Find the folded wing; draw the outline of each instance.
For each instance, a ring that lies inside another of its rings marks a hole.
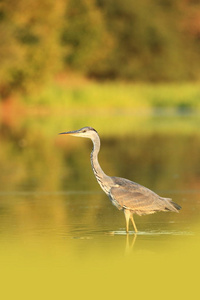
[[[131,181],[121,178],[115,177],[113,178],[115,185],[111,188],[110,193],[110,198],[113,204],[119,209],[127,209],[139,215],[147,214],[151,214],[157,211],[172,211],[177,212],[180,208],[168,198],[163,198],[158,195],[147,188]]]

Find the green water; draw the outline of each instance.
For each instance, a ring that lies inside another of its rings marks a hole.
[[[158,280],[163,270],[160,266],[164,263],[166,277],[176,274],[181,278],[183,264],[187,265],[187,257],[196,261],[197,253],[192,251],[199,249],[200,231],[199,223],[200,213],[200,135],[195,124],[199,124],[199,116],[192,117],[193,130],[181,130],[183,122],[190,123],[190,119],[185,116],[178,121],[164,116],[145,120],[142,130],[126,131],[114,134],[112,129],[109,136],[109,123],[105,131],[105,123],[98,129],[102,144],[99,160],[103,169],[108,175],[124,177],[146,186],[162,196],[169,197],[183,207],[180,213],[159,213],[147,216],[135,216],[138,232],[137,236],[131,229],[128,237],[125,232],[125,221],[123,213],[117,210],[100,188],[92,172],[90,161],[90,155],[92,144],[89,140],[56,135],[58,132],[77,129],[85,125],[95,126],[95,124],[84,124],[75,120],[73,128],[63,127],[64,120],[60,121],[60,126],[55,126],[57,118],[49,123],[47,117],[35,119],[31,124],[27,118],[17,128],[11,124],[1,123],[0,173],[0,249],[3,279],[9,284],[18,281],[17,287],[30,276],[31,280],[27,284],[29,291],[34,282],[40,282],[52,275],[48,281],[60,288],[63,282],[63,291],[59,299],[64,299],[64,287],[68,287],[68,296],[75,293],[78,298],[84,294],[76,288],[81,285],[85,296],[91,297],[92,288],[87,286],[88,281],[93,282],[92,286],[98,289],[102,285],[106,286],[112,278],[122,277],[119,282],[130,285],[138,280],[138,275],[132,279],[134,266],[136,273],[146,274],[146,265],[150,264],[151,275]],[[40,289],[49,291],[48,298],[55,299],[58,295],[58,289],[51,293],[51,288],[43,283]],[[162,124],[169,124],[167,129],[161,130]],[[46,299],[39,292],[39,299]],[[193,273],[190,263],[188,272]],[[99,295],[104,298],[102,290]],[[128,118],[124,116],[124,124]],[[6,299],[14,299],[11,295]]]

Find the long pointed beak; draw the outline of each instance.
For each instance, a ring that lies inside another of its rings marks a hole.
[[[77,129],[76,131],[71,131],[59,133],[60,134],[66,134],[71,135],[75,135],[79,133]]]

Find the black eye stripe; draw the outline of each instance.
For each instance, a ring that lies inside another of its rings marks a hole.
[[[84,127],[86,128],[81,128],[79,131],[79,132],[84,133],[88,131],[92,131],[96,132],[96,130],[94,128],[90,127]]]

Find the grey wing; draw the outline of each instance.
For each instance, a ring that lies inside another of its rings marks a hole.
[[[172,205],[170,203],[171,199],[161,197],[147,188],[133,182],[127,180],[123,182],[117,181],[115,186],[111,188],[110,192],[110,196],[111,200],[115,206],[119,209],[128,209],[139,215],[147,214],[151,214],[157,211],[174,210]]]

